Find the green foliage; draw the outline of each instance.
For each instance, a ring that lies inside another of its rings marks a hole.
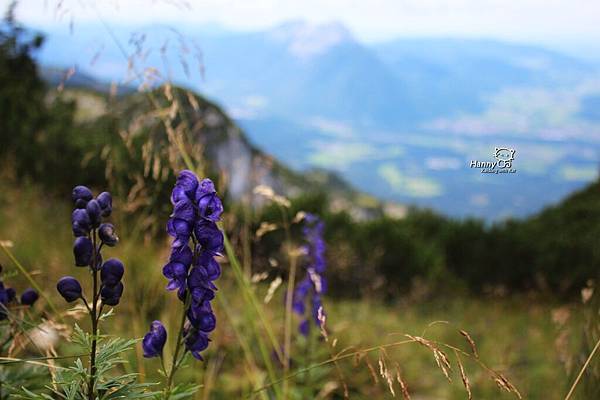
[[[128,373],[120,374],[116,369],[127,361],[121,355],[131,350],[138,340],[115,338],[100,336],[98,340],[98,348],[96,362],[97,369],[96,378],[96,388],[99,400],[151,398],[157,394],[147,390],[153,384],[142,384],[137,382],[137,374]],[[57,369],[52,384],[45,387],[54,395],[43,393],[36,393],[28,387],[22,386],[23,393],[19,398],[46,400],[57,398],[73,400],[88,400],[88,384],[90,380],[89,370],[84,365],[79,357],[70,367]],[[86,352],[90,352],[92,345],[92,337],[76,325],[71,339],[73,343],[79,346]]]
[[[14,363],[12,365],[0,366],[0,399],[8,399],[21,393],[21,388],[26,387],[34,391],[44,391],[49,378],[48,370],[44,367],[28,365],[24,362]]]

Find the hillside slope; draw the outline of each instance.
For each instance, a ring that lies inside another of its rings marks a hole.
[[[265,199],[252,193],[257,185],[266,185],[273,188],[275,192],[291,198],[310,193],[327,192],[334,210],[346,210],[357,219],[367,219],[382,215],[386,206],[374,198],[358,191],[332,172],[316,169],[301,173],[295,172],[251,143],[237,124],[216,104],[197,94],[178,88],[172,88],[171,93],[178,108],[173,124],[183,123],[187,129],[192,150],[203,153],[194,155],[206,160],[205,168],[220,179],[231,200],[249,202],[259,207]],[[137,136],[136,130],[156,132],[164,130],[147,93],[140,93],[127,88],[119,89],[122,94],[113,99],[107,91],[110,87],[84,74],[78,73],[65,82],[66,87],[61,96],[76,103],[76,116],[83,125],[93,130],[105,124],[106,120],[119,121],[113,128]],[[166,110],[167,104],[163,90],[157,89],[150,93]],[[61,74],[44,72],[45,76],[52,85],[60,84],[57,78]]]

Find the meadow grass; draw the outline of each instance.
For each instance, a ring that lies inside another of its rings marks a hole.
[[[450,384],[437,366],[430,350],[415,343],[383,348],[387,344],[405,340],[408,334],[451,345],[472,354],[469,344],[458,330],[465,329],[476,344],[479,359],[507,376],[526,399],[562,399],[569,385],[564,354],[572,354],[578,343],[580,320],[579,306],[553,304],[523,295],[505,298],[478,298],[458,294],[451,298],[423,301],[400,299],[388,305],[376,299],[348,300],[326,299],[328,344],[313,335],[306,339],[294,333],[290,348],[290,373],[326,360],[333,354],[328,347],[335,346],[335,352],[376,347],[367,354],[320,366],[295,375],[289,381],[289,398],[342,398],[344,383],[352,399],[392,398],[386,383],[378,375],[380,358],[390,367],[397,365],[413,399],[461,399],[467,397],[451,348],[446,348],[452,367]],[[204,364],[189,362],[180,372],[179,380],[195,382],[202,386],[196,399],[267,398],[267,391],[253,392],[281,375],[283,368],[270,353],[270,367],[257,349],[256,332],[249,332],[249,320],[258,318],[241,294],[230,263],[224,258],[223,269],[215,311],[220,318]],[[70,209],[68,202],[44,197],[36,187],[24,184],[18,189],[4,190],[0,196],[0,239],[13,241],[11,250],[55,303],[63,306],[53,286],[61,275],[70,274],[83,278],[88,269],[72,267],[71,236],[69,227]],[[106,333],[132,338],[142,337],[152,319],[161,319],[171,333],[180,319],[178,300],[164,289],[166,282],[161,272],[169,250],[167,239],[151,240],[130,236],[131,230],[116,211],[113,218],[118,226],[124,227],[119,234],[123,239],[119,247],[110,250],[105,257],[118,256],[126,265],[124,298]],[[267,282],[252,288],[256,302],[260,302],[261,316],[272,328],[277,340],[283,345],[285,320],[283,288],[278,289],[268,306],[262,304],[269,287]],[[466,356],[461,356],[474,398],[510,399],[515,395],[500,391],[487,373]],[[140,371],[142,380],[150,382],[158,381],[159,360],[143,360],[140,346],[129,357],[127,372]],[[75,354],[77,350],[63,340],[59,345],[61,355]],[[25,278],[17,275],[10,280],[19,289],[30,286]],[[10,271],[16,270],[9,259],[2,254],[0,261]],[[46,301],[42,298],[37,306],[52,314]],[[173,349],[167,345],[164,358],[168,360]],[[80,324],[86,327],[87,321],[81,319]]]

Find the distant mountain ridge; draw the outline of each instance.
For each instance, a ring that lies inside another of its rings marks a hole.
[[[102,26],[76,26],[74,36],[66,30],[49,32],[48,43],[38,57],[44,65],[75,66],[78,71],[91,71],[103,80],[127,84],[132,80],[127,61],[116,47],[112,36],[129,51],[140,72],[151,66],[161,74],[216,101],[244,128],[253,143],[299,170],[315,168],[333,170],[356,187],[364,187],[368,193],[387,200],[429,207],[454,216],[477,216],[489,219],[529,215],[596,178],[600,153],[600,124],[593,111],[596,97],[600,94],[600,73],[597,66],[543,47],[484,39],[438,38],[406,38],[373,44],[360,43],[341,23],[316,24],[294,21],[264,31],[238,32],[195,26],[180,25],[178,33],[165,26],[113,27],[110,37]],[[517,149],[517,175],[495,179],[469,168],[470,160],[488,160],[497,145]]]

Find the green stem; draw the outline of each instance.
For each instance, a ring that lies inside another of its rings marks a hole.
[[[91,313],[90,315],[92,324],[92,346],[90,356],[90,375],[88,389],[88,400],[94,400],[95,395],[94,390],[97,370],[96,365],[97,340],[98,328],[98,315],[97,304],[99,295],[97,262],[99,250],[96,247],[97,238],[96,231],[95,228],[92,232],[92,241],[93,245],[92,264],[91,262],[93,277],[93,301]]]
[[[181,346],[184,340],[183,335],[185,325],[187,310],[189,306],[189,294],[190,293],[186,294],[185,305],[180,324],[175,351],[173,356],[171,368],[169,373],[167,379],[165,390],[165,396],[164,398],[168,400],[172,389],[173,381],[174,377],[179,365],[179,353],[181,349]]]

